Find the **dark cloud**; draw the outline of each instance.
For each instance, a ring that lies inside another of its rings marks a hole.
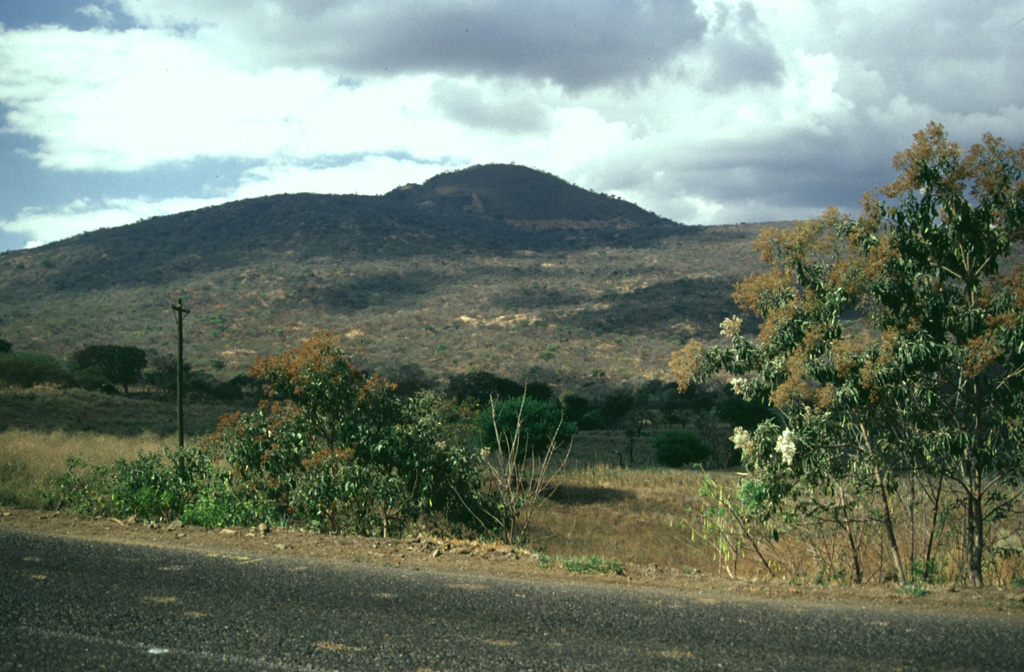
[[[692,0],[531,0],[504,2],[456,0],[442,1],[337,2],[301,1],[271,3],[279,12],[271,19],[241,22],[240,10],[231,10],[234,21],[223,22],[224,16],[208,17],[210,24],[245,26],[250,35],[256,30],[270,42],[261,48],[277,51],[273,58],[278,63],[300,59],[305,65],[330,66],[361,75],[382,75],[406,72],[430,72],[487,77],[521,77],[536,80],[550,80],[571,90],[628,80],[641,80],[684,50],[699,43],[707,24],[696,12]]]
[[[856,216],[860,211],[859,202],[864,192],[891,182],[895,177],[891,167],[892,156],[910,144],[912,138],[896,138],[867,126],[851,126],[840,131],[824,134],[803,130],[794,130],[772,138],[747,140],[722,146],[715,152],[685,166],[685,173],[701,179],[701,195],[722,203],[739,203],[752,197],[770,208],[817,213],[832,204]]]
[[[706,37],[712,64],[703,87],[709,91],[728,91],[742,84],[760,84],[779,85],[783,82],[784,65],[775,48],[767,38],[766,29],[758,17],[755,9],[749,2],[727,8]]]
[[[521,93],[510,92],[505,95],[498,95],[485,86],[463,84],[443,79],[432,86],[429,102],[450,120],[476,128],[528,133],[548,131],[550,124],[549,115],[537,101]]]

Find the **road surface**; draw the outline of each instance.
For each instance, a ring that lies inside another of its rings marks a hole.
[[[676,592],[553,582],[530,582],[357,564],[345,565],[263,555],[236,555],[127,545],[0,531],[0,670],[616,670],[960,670],[1024,670],[1024,623],[1019,620],[736,599],[715,600]]]

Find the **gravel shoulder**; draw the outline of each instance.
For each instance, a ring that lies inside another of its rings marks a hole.
[[[157,525],[113,519],[93,519],[72,513],[0,507],[0,528],[46,535],[80,538],[113,543],[146,545],[234,556],[290,556],[323,563],[356,563],[427,570],[444,573],[485,575],[540,582],[574,582],[620,586],[624,588],[670,590],[712,600],[763,600],[824,604],[853,609],[866,608],[938,612],[1024,620],[1024,589],[992,587],[978,589],[947,586],[929,586],[924,595],[912,595],[895,586],[832,586],[796,585],[782,581],[747,581],[683,572],[669,568],[627,564],[621,575],[577,575],[553,565],[544,566],[539,555],[498,544],[431,537],[388,539],[321,535],[289,529],[224,528],[216,530],[165,523]]]

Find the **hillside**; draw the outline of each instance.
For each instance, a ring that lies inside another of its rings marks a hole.
[[[417,368],[432,379],[477,368],[520,379],[544,379],[566,387],[600,383],[633,383],[665,375],[668,354],[690,336],[716,336],[720,320],[734,311],[729,296],[733,283],[756,268],[758,261],[750,245],[759,225],[705,228],[676,224],[620,199],[588,192],[551,175],[520,166],[490,165],[442,174],[420,185],[407,185],[380,197],[295,194],[252,199],[88,233],[36,249],[0,254],[0,335],[20,350],[42,350],[60,356],[89,343],[120,343],[169,354],[174,346],[174,320],[168,304],[180,297],[192,312],[186,320],[186,356],[195,366],[228,375],[245,371],[256,355],[278,352],[321,328],[341,332],[362,349],[364,365],[377,369]]]

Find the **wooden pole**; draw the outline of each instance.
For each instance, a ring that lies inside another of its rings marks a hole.
[[[177,415],[178,447],[183,449],[184,441],[184,387],[183,380],[184,376],[183,361],[183,324],[184,316],[190,312],[182,307],[182,301],[179,297],[177,305],[171,303],[171,308],[175,313],[175,317],[177,325],[177,374],[176,378],[177,398]]]

